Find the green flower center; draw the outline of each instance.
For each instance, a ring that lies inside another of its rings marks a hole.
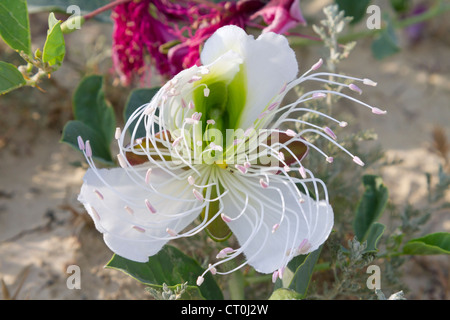
[[[224,138],[226,137],[226,130],[230,129],[234,130],[238,129],[239,121],[246,102],[246,88],[244,71],[242,66],[232,79],[222,79],[213,73],[206,75],[199,81],[195,83],[197,87],[194,91],[193,96],[193,100],[195,107],[195,111],[202,113],[202,133],[208,138],[206,131],[211,127],[207,125],[207,120],[214,120],[213,128],[219,130]],[[205,96],[204,92],[205,88],[209,88],[209,95]],[[223,143],[220,141],[215,141],[216,144]],[[230,140],[224,143],[229,144]]]

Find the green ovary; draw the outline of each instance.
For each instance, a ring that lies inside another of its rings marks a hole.
[[[245,106],[246,97],[245,73],[241,65],[240,69],[234,76],[234,78],[224,80],[212,74],[206,76],[195,84],[197,88],[193,91],[193,100],[195,107],[195,111],[202,113],[201,123],[202,127],[202,135],[204,138],[203,149],[211,142],[221,146],[225,151],[232,141],[225,141],[227,130],[237,130],[242,113]],[[216,134],[211,134],[208,132],[219,132],[222,139],[218,139]],[[209,95],[205,97],[204,92],[205,88],[209,88]],[[211,125],[206,124],[208,120],[214,120],[215,124]]]

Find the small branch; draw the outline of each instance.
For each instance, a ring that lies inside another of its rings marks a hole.
[[[110,3],[91,12],[85,15],[84,18],[87,20],[92,18],[99,14],[111,9],[117,6],[118,5],[132,1],[130,0],[117,0]]]
[[[231,300],[242,300],[245,298],[244,291],[244,278],[242,273],[240,270],[236,270],[231,274],[228,282],[228,286]]]
[[[272,280],[272,274],[265,274],[263,275],[257,276],[245,277],[245,282],[248,284],[252,284],[265,283]]]
[[[450,5],[444,5],[442,0],[425,12],[421,14],[417,15],[398,21],[393,22],[396,29],[402,29],[418,23],[423,22],[438,16],[449,11],[450,11]],[[366,30],[358,32],[352,33],[339,37],[338,43],[343,44],[358,40],[359,39],[374,36],[382,32],[385,28],[385,26],[379,29]],[[291,45],[296,46],[305,46],[312,45],[320,43],[319,41],[314,41],[310,39],[304,38],[300,38],[290,37],[290,41]]]
[[[402,20],[398,20],[394,22],[394,27],[397,29],[403,29],[412,25],[422,22],[426,21],[442,14],[450,10],[450,5],[443,5],[442,1],[440,1],[428,10],[421,14],[409,17]],[[339,40],[340,43],[345,43],[353,41],[362,38],[375,35],[383,31],[387,27],[385,26],[380,29],[376,29],[359,32],[341,37]]]

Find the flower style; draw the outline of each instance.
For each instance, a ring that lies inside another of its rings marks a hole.
[[[301,106],[304,102],[331,94],[342,96],[370,109],[376,114],[386,113],[339,91],[320,89],[305,93],[294,102],[286,105],[281,104],[287,92],[306,81],[328,82],[329,72],[314,72],[323,64],[321,60],[297,79],[298,66],[295,54],[285,37],[271,32],[264,33],[256,39],[237,26],[225,26],[216,31],[205,43],[201,56],[202,65],[183,70],[161,88],[151,101],[137,109],[128,120],[123,129],[117,129],[116,136],[120,150],[117,156],[120,167],[111,169],[97,169],[93,161],[90,143],[79,137],[79,145],[91,167],[86,173],[79,197],[110,249],[119,255],[134,261],[145,262],[171,240],[194,235],[205,229],[215,240],[225,240],[233,233],[240,244],[239,248],[225,248],[217,253],[217,262],[211,264],[197,280],[200,286],[206,272],[226,274],[248,264],[261,273],[272,273],[274,280],[282,275],[287,264],[294,256],[314,251],[328,238],[333,226],[333,214],[325,184],[314,176],[312,171],[303,166],[302,161],[310,150],[316,150],[330,163],[333,159],[308,140],[308,134],[318,135],[337,145],[359,165],[365,165],[360,159],[339,145],[332,130],[290,116],[294,112],[313,112],[343,127],[347,124],[330,116]],[[361,89],[353,83],[360,82],[366,85],[376,85],[373,81],[334,74],[334,79],[353,80],[352,84],[337,83],[359,93]],[[246,261],[232,270],[220,271],[220,264],[240,256]],[[306,128],[297,133],[288,125],[303,124]],[[145,129],[145,136],[137,136],[138,127]]]

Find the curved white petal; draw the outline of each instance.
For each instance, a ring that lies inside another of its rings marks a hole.
[[[253,36],[246,34],[244,30],[236,26],[229,25],[221,28],[214,33],[206,42],[201,54],[201,60],[203,64],[207,64],[211,63],[230,50],[232,50],[240,55],[243,59],[242,69],[245,74],[246,96],[246,102],[239,121],[237,128],[245,129],[249,128],[285,84],[291,81],[296,77],[298,70],[298,64],[294,52],[289,46],[287,39],[283,36],[271,32],[262,34],[255,40]]]
[[[245,53],[245,49],[248,43],[254,41],[254,37],[246,33],[243,29],[233,25],[227,25],[217,30],[211,37],[207,39],[202,50],[201,54],[200,59],[203,65],[207,65],[212,63],[224,54],[230,50],[232,50],[243,57],[246,57]]]
[[[141,169],[133,170],[120,168],[110,169],[89,169],[84,177],[84,181],[78,199],[82,203],[94,221],[96,227],[104,236],[105,242],[112,251],[125,258],[140,262],[146,262],[149,256],[156,254],[171,237],[167,232],[167,227],[179,233],[198,216],[201,210],[201,204],[192,196],[192,189],[186,180],[177,180],[162,170],[153,167],[150,186],[145,184],[146,169],[142,167]]]
[[[303,200],[299,201],[297,186],[285,178],[271,179],[269,187],[261,188],[255,178],[241,177],[234,176],[233,180],[227,179],[233,186],[229,189],[230,193],[223,198],[225,214],[231,218],[228,224],[240,243],[249,265],[259,272],[264,273],[271,273],[285,266],[294,256],[311,252],[317,249],[328,237],[332,229],[334,217],[331,206],[323,200],[317,202],[310,197],[302,195]],[[244,204],[245,194],[248,194],[248,204]],[[240,214],[244,208],[244,214]]]
[[[243,62],[242,57],[233,50],[229,50],[215,60],[211,63],[207,65],[209,69],[209,74],[203,78],[214,77],[218,78],[218,80],[227,82],[227,83],[231,82],[231,81],[239,70],[240,66]]]

